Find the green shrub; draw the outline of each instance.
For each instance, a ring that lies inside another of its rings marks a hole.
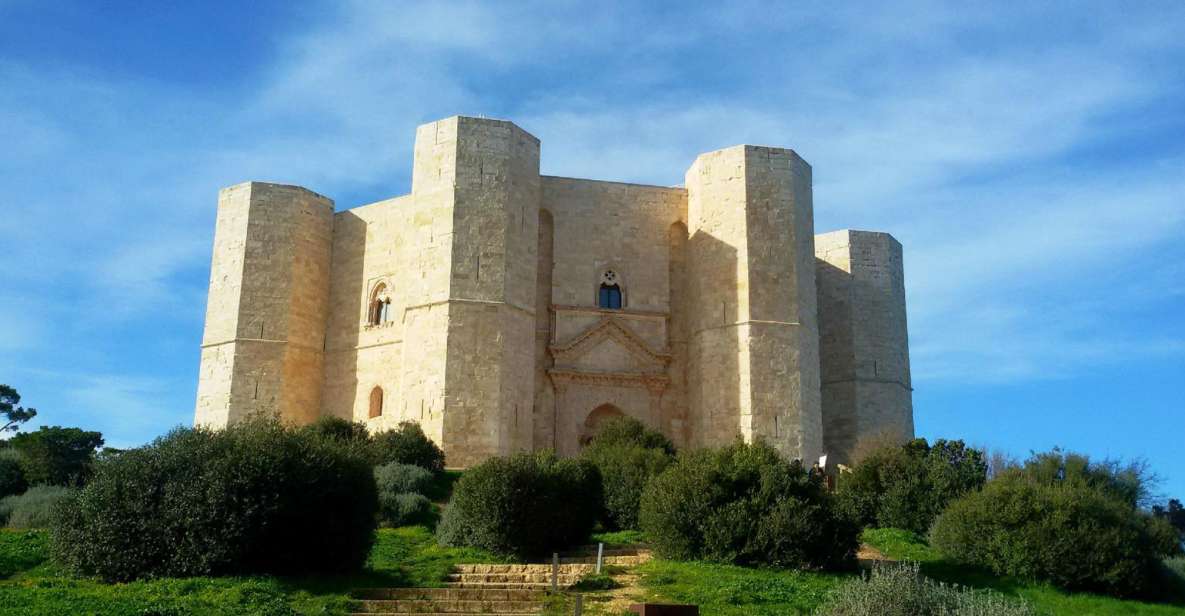
[[[1120,596],[1148,595],[1160,568],[1160,559],[1172,547],[1166,543],[1163,522],[1133,508],[1128,502],[1084,482],[1053,480],[1045,482],[1021,470],[1012,470],[992,480],[980,491],[962,496],[938,517],[931,532],[931,545],[955,560],[985,567],[997,574],[1047,581],[1065,589],[1098,592]]]
[[[648,429],[640,422],[631,418],[616,418],[606,422],[581,455],[596,466],[602,479],[605,505],[601,520],[605,528],[612,530],[625,529],[637,529],[639,525],[638,516],[642,491],[649,480],[663,471],[673,462],[673,447],[668,439],[658,432]]]
[[[379,501],[381,518],[386,525],[393,527],[413,525],[421,525],[430,526],[436,522],[435,508],[429,499],[421,494],[408,492],[390,495],[380,495]]]
[[[816,612],[821,616],[1035,616],[1038,612],[1025,602],[1008,598],[996,593],[937,583],[922,576],[916,563],[882,564],[873,568],[870,575],[846,582],[833,591],[828,601]]]
[[[683,452],[669,468],[649,482],[642,495],[640,518],[642,529],[660,556],[677,560],[703,560],[741,564],[756,564],[813,569],[849,567],[853,562],[859,529],[837,510],[821,479],[808,474],[799,461],[789,462],[764,443],[747,444],[739,442],[723,449]]]
[[[603,422],[599,427],[597,433],[590,443],[602,446],[631,445],[649,449],[660,449],[671,455],[676,453],[675,447],[668,438],[659,432],[649,428],[639,421],[628,417],[616,417]]]
[[[385,524],[391,526],[401,526],[415,524],[431,525],[435,520],[434,508],[431,502],[423,493],[432,488],[434,477],[433,473],[422,467],[392,462],[375,468],[374,472],[379,502],[380,517]]]
[[[104,444],[101,433],[57,426],[41,426],[37,431],[18,434],[10,439],[10,447],[19,453],[26,481],[31,485],[44,484],[48,485],[77,486],[84,484],[92,474],[96,450]]]
[[[537,557],[561,550],[587,539],[603,506],[600,479],[594,466],[584,460],[560,459],[550,452],[516,454],[508,458],[492,458],[467,470],[455,485],[452,500],[446,508],[437,532],[442,545],[478,547],[503,556]]]
[[[930,527],[935,517],[954,499],[968,492],[979,489],[985,482],[987,468],[983,452],[966,446],[962,441],[936,440],[932,447],[923,439],[916,439],[905,446],[880,448],[854,466],[852,472],[841,475],[838,485],[838,496],[842,509],[862,526],[905,529],[924,534]]]
[[[293,574],[358,570],[364,563],[374,538],[377,504],[372,467],[360,451],[309,431],[288,428],[271,419],[251,419],[218,432],[201,429],[177,429],[143,448],[130,450],[100,464],[92,481],[62,507],[53,531],[53,553],[58,561],[76,572],[119,582],[144,577],[266,573]]]
[[[302,429],[336,440],[356,443],[369,444],[370,436],[366,425],[360,422],[355,422],[332,416],[322,416]]]
[[[15,452],[0,449],[0,498],[23,493],[28,487],[21,465]]]
[[[385,431],[375,435],[372,440],[373,461],[376,466],[394,462],[419,466],[438,473],[444,469],[445,454],[423,431],[419,424],[408,421],[400,422],[396,430]]]
[[[22,494],[10,496],[0,499],[0,525],[20,530],[48,528],[51,524],[57,506],[71,493],[70,489],[59,486],[42,486],[31,487]]]
[[[414,493],[425,494],[431,489],[434,477],[433,473],[425,468],[413,465],[394,462],[375,467],[374,472],[377,489],[380,496],[387,494],[392,495],[404,493]]]

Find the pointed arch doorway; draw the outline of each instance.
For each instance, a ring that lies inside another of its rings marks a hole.
[[[624,412],[615,405],[606,403],[594,408],[588,415],[583,423],[579,439],[579,447],[584,448],[600,430],[603,423],[608,420],[613,418],[627,416]]]

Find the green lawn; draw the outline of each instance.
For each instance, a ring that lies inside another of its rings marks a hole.
[[[832,589],[853,574],[812,573],[795,571],[773,570],[694,562],[677,562],[655,559],[639,567],[646,599],[650,601],[699,604],[701,616],[782,616],[792,614],[808,614],[821,604]]]
[[[1058,616],[1092,616],[1113,615],[1154,616],[1185,615],[1185,600],[1175,605],[1118,599],[1085,593],[1067,593],[1049,585],[993,576],[987,572],[946,561],[922,540],[908,531],[893,529],[865,530],[861,540],[877,548],[890,557],[921,562],[923,574],[936,580],[981,588],[989,588],[1008,595],[1024,598],[1040,610]]]
[[[0,530],[0,615],[51,615],[72,614],[164,616],[187,614],[276,615],[307,614],[341,614],[347,611],[350,588],[381,586],[439,586],[454,563],[494,561],[490,556],[479,551],[438,547],[431,532],[421,526],[380,530],[366,570],[358,575],[293,579],[268,576],[173,579],[169,578],[110,585],[95,580],[72,578],[47,561],[47,537],[45,532]]]

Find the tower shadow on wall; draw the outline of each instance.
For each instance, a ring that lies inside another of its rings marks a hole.
[[[325,361],[326,365],[322,394],[323,414],[355,421],[353,411],[358,390],[359,348],[363,324],[358,315],[362,315],[366,281],[363,277],[363,250],[345,251],[339,248],[345,246],[365,247],[367,222],[348,210],[335,215],[334,227],[333,274],[331,280],[331,296],[336,304],[331,305],[326,337]],[[389,400],[396,401],[394,396],[386,395]]]
[[[688,354],[687,377],[691,445],[703,447],[718,447],[733,443],[741,433],[741,351],[738,299],[740,295],[737,249],[702,230],[697,230],[689,237],[687,247],[688,317]]]

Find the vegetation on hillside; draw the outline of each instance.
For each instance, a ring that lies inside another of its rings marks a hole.
[[[841,506],[863,527],[892,527],[909,529],[924,534],[938,515],[953,499],[982,487],[986,479],[987,467],[983,451],[968,447],[961,441],[936,440],[932,446],[924,439],[916,439],[902,446],[889,446],[873,451],[853,467],[851,472],[842,474],[838,482],[838,495]]]
[[[149,445],[100,462],[94,477],[78,494],[65,502],[52,530],[55,559],[80,574],[97,575],[109,581],[124,581],[147,577],[263,573],[303,573],[352,571],[361,567],[370,551],[378,506],[370,462],[357,449],[307,431],[289,428],[272,419],[256,418],[219,431],[179,428]]]
[[[600,473],[604,494],[604,503],[601,521],[605,529],[639,529],[639,512],[641,495],[650,479],[662,472],[674,461],[675,448],[668,438],[632,418],[622,417],[608,420],[581,453],[581,457],[595,465]]]
[[[600,513],[603,501],[600,478],[595,467],[583,459],[560,459],[550,452],[516,454],[507,458],[495,457],[468,469],[456,484],[452,498],[445,510],[437,531],[442,545],[477,547],[503,556],[523,558],[551,554],[587,540]]]
[[[1177,534],[1166,522],[1137,508],[1147,491],[1139,471],[1109,463],[1094,464],[1084,457],[1057,451],[1035,455],[1021,467],[1007,470],[988,483],[981,491],[968,494],[953,502],[937,519],[931,532],[932,544],[952,559],[983,567],[997,574],[1047,581],[1065,589],[1100,592],[1120,596],[1154,596],[1161,591],[1158,581],[1163,559],[1180,551]]]
[[[763,443],[747,444],[739,441],[721,449],[704,449],[680,453],[675,463],[648,483],[641,500],[640,525],[659,555],[672,559],[812,569],[841,569],[853,566],[858,528],[839,512],[821,477],[807,472],[798,461],[788,461],[770,446]]]

